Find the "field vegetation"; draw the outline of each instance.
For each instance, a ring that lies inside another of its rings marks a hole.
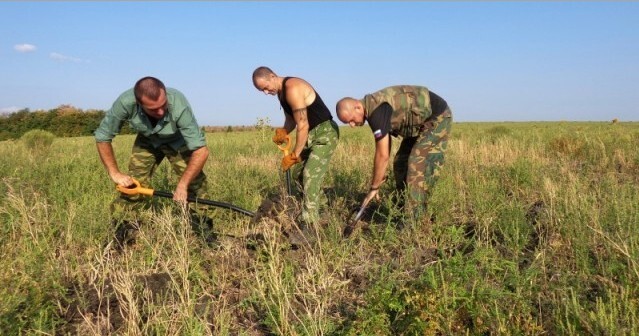
[[[225,209],[215,209],[216,246],[208,247],[191,231],[183,211],[167,199],[151,198],[154,207],[143,214],[146,219],[135,244],[118,253],[109,246],[114,229],[109,220],[109,204],[117,192],[100,163],[92,137],[54,138],[45,152],[19,139],[0,142],[0,335],[15,335],[553,335],[638,335],[639,325],[639,124],[622,122],[543,122],[535,123],[454,123],[444,169],[429,204],[427,220],[420,223],[407,222],[391,204],[392,182],[381,187],[382,200],[374,205],[350,239],[342,239],[341,232],[369,187],[374,145],[369,128],[341,129],[341,139],[324,185],[328,203],[314,240],[293,250],[282,232],[292,226],[288,216],[299,205],[290,200],[257,221]],[[284,175],[278,171],[281,154],[270,140],[259,131],[229,132],[207,133],[211,156],[205,167],[212,199],[255,211],[268,200],[285,198]],[[172,192],[177,178],[166,163],[161,164],[149,188]],[[113,142],[120,167],[126,167],[134,135],[120,135]],[[394,152],[400,141],[393,141]]]

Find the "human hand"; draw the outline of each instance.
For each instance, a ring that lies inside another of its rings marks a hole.
[[[131,176],[124,174],[120,172],[116,172],[118,173],[115,173],[110,176],[113,182],[122,187],[130,187],[135,184],[134,183],[133,179]]]
[[[285,128],[276,128],[275,130],[275,134],[272,139],[273,142],[279,145],[285,143],[287,140],[288,134]]]
[[[288,155],[283,157],[281,164],[282,171],[287,171],[292,166],[297,163],[301,161],[299,157],[294,153],[296,152],[293,152]]]
[[[175,190],[173,194],[173,198],[172,199],[177,202],[182,204],[186,204],[187,202],[187,198],[188,194],[187,189],[186,187],[182,187],[178,185]]]
[[[368,193],[364,199],[362,203],[361,208],[362,208],[366,207],[369,204],[372,199],[379,201],[380,199],[378,194],[379,190],[378,188],[374,189],[370,189]]]

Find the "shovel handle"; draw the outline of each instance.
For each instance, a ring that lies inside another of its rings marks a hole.
[[[285,156],[289,155],[292,144],[291,139],[290,141],[290,136],[287,135],[286,137],[286,141],[284,145],[277,145],[278,149],[284,152],[284,156]]]
[[[140,182],[135,179],[131,179],[133,180],[133,186],[123,187],[117,184],[116,188],[118,191],[124,194],[131,195],[136,195],[140,194],[149,196],[153,196],[155,190],[151,189],[142,187],[141,186]]]

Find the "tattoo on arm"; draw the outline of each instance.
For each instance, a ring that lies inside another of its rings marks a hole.
[[[302,108],[294,109],[292,113],[298,115],[299,121],[307,121],[307,108],[305,107]]]

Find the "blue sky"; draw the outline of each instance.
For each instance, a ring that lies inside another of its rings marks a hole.
[[[334,114],[335,102],[345,95],[360,98],[367,93],[395,84],[414,84],[427,86],[449,102],[456,121],[596,121],[617,118],[622,121],[639,120],[639,2],[258,2],[0,2],[0,113],[22,108],[49,110],[65,103],[84,109],[108,109],[116,97],[143,76],[152,75],[184,93],[188,98],[201,125],[252,125],[260,118],[268,117],[273,125],[281,124],[284,118],[276,98],[259,92],[252,86],[251,75],[256,66],[267,65],[280,75],[302,77],[312,84]]]

